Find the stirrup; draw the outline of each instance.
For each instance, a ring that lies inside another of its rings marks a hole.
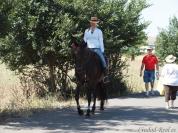
[[[108,76],[104,76],[103,79],[103,83],[109,83],[110,81]]]

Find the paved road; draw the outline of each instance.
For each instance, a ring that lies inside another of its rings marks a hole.
[[[57,109],[50,111],[46,111],[35,113],[31,117],[27,118],[14,118],[10,120],[6,123],[0,125],[0,133],[104,133],[102,132],[109,133],[168,133],[178,133],[178,109],[172,110],[166,110],[164,107],[164,97],[153,97],[147,98],[139,97],[131,97],[127,98],[117,98],[109,100],[105,110],[102,112],[97,110],[95,115],[91,116],[91,118],[87,118],[83,116],[78,116],[75,108],[62,109]],[[178,107],[178,99],[175,104]]]

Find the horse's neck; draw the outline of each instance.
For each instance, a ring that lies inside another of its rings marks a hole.
[[[88,58],[91,58],[91,54],[92,54],[89,48],[86,48],[84,49],[85,53],[84,51],[84,56]]]
[[[76,57],[76,64],[79,66],[86,64],[86,61],[87,63],[90,57],[90,54],[87,48],[83,48],[85,49],[81,49],[81,50]]]
[[[89,62],[90,59],[91,61],[91,52],[90,54],[91,51],[87,48],[85,48],[82,55],[83,59],[82,57],[83,62],[85,62],[85,63]]]
[[[91,50],[87,48],[81,52],[80,57],[80,61],[79,61],[77,65],[76,63],[76,71],[78,67],[78,71],[79,70],[85,73],[87,78],[92,81],[95,80],[96,80],[96,83],[100,78],[102,74],[102,67],[101,67],[99,58],[96,54],[96,53],[91,51]],[[78,72],[81,74],[84,74],[82,73]],[[94,79],[97,78],[98,80]]]

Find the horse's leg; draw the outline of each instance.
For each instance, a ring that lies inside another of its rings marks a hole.
[[[91,90],[90,85],[87,89],[87,97],[88,103],[88,107],[87,111],[86,116],[90,116],[90,110],[91,96]]]
[[[105,100],[101,99],[100,104],[100,110],[104,110],[104,101]]]
[[[79,103],[79,97],[80,89],[81,85],[77,85],[77,87],[75,93],[75,98],[77,105],[78,114],[81,115],[83,115],[83,109],[82,111]]]
[[[100,103],[100,110],[104,110],[104,105],[105,99],[108,99],[106,97],[107,93],[106,95],[107,91],[106,93],[106,88],[105,88],[103,83],[101,83],[103,82],[99,83],[99,87],[100,99],[101,100]]]
[[[94,87],[93,94],[93,100],[92,113],[93,115],[95,113],[96,103],[96,87]]]

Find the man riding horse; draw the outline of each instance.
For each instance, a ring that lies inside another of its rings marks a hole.
[[[84,40],[87,45],[87,46],[90,50],[94,52],[100,57],[101,61],[103,67],[104,75],[103,81],[106,82],[110,81],[109,80],[107,74],[107,65],[104,55],[104,50],[103,35],[102,31],[97,27],[97,25],[99,22],[98,18],[96,17],[91,17],[90,22],[90,28],[86,29],[84,35]]]
[[[86,85],[87,93],[88,107],[86,116],[90,116],[90,105],[92,97],[93,95],[93,100],[92,113],[94,113],[95,112],[96,98],[99,98],[101,102],[100,103],[100,110],[104,110],[104,101],[107,100],[107,91],[105,86],[104,83],[108,82],[108,77],[106,76],[107,72],[107,66],[106,61],[103,54],[104,54],[104,48],[102,31],[98,28],[97,27],[98,20],[97,17],[91,17],[90,23],[91,27],[85,30],[84,39],[85,40],[81,43],[77,42],[75,37],[73,35],[74,39],[72,45],[72,50],[74,54],[75,64],[75,74],[77,81],[77,86],[75,92],[75,99],[77,104],[77,108],[79,115],[83,115],[83,111],[80,106],[79,101],[79,96],[81,88],[85,83]]]

